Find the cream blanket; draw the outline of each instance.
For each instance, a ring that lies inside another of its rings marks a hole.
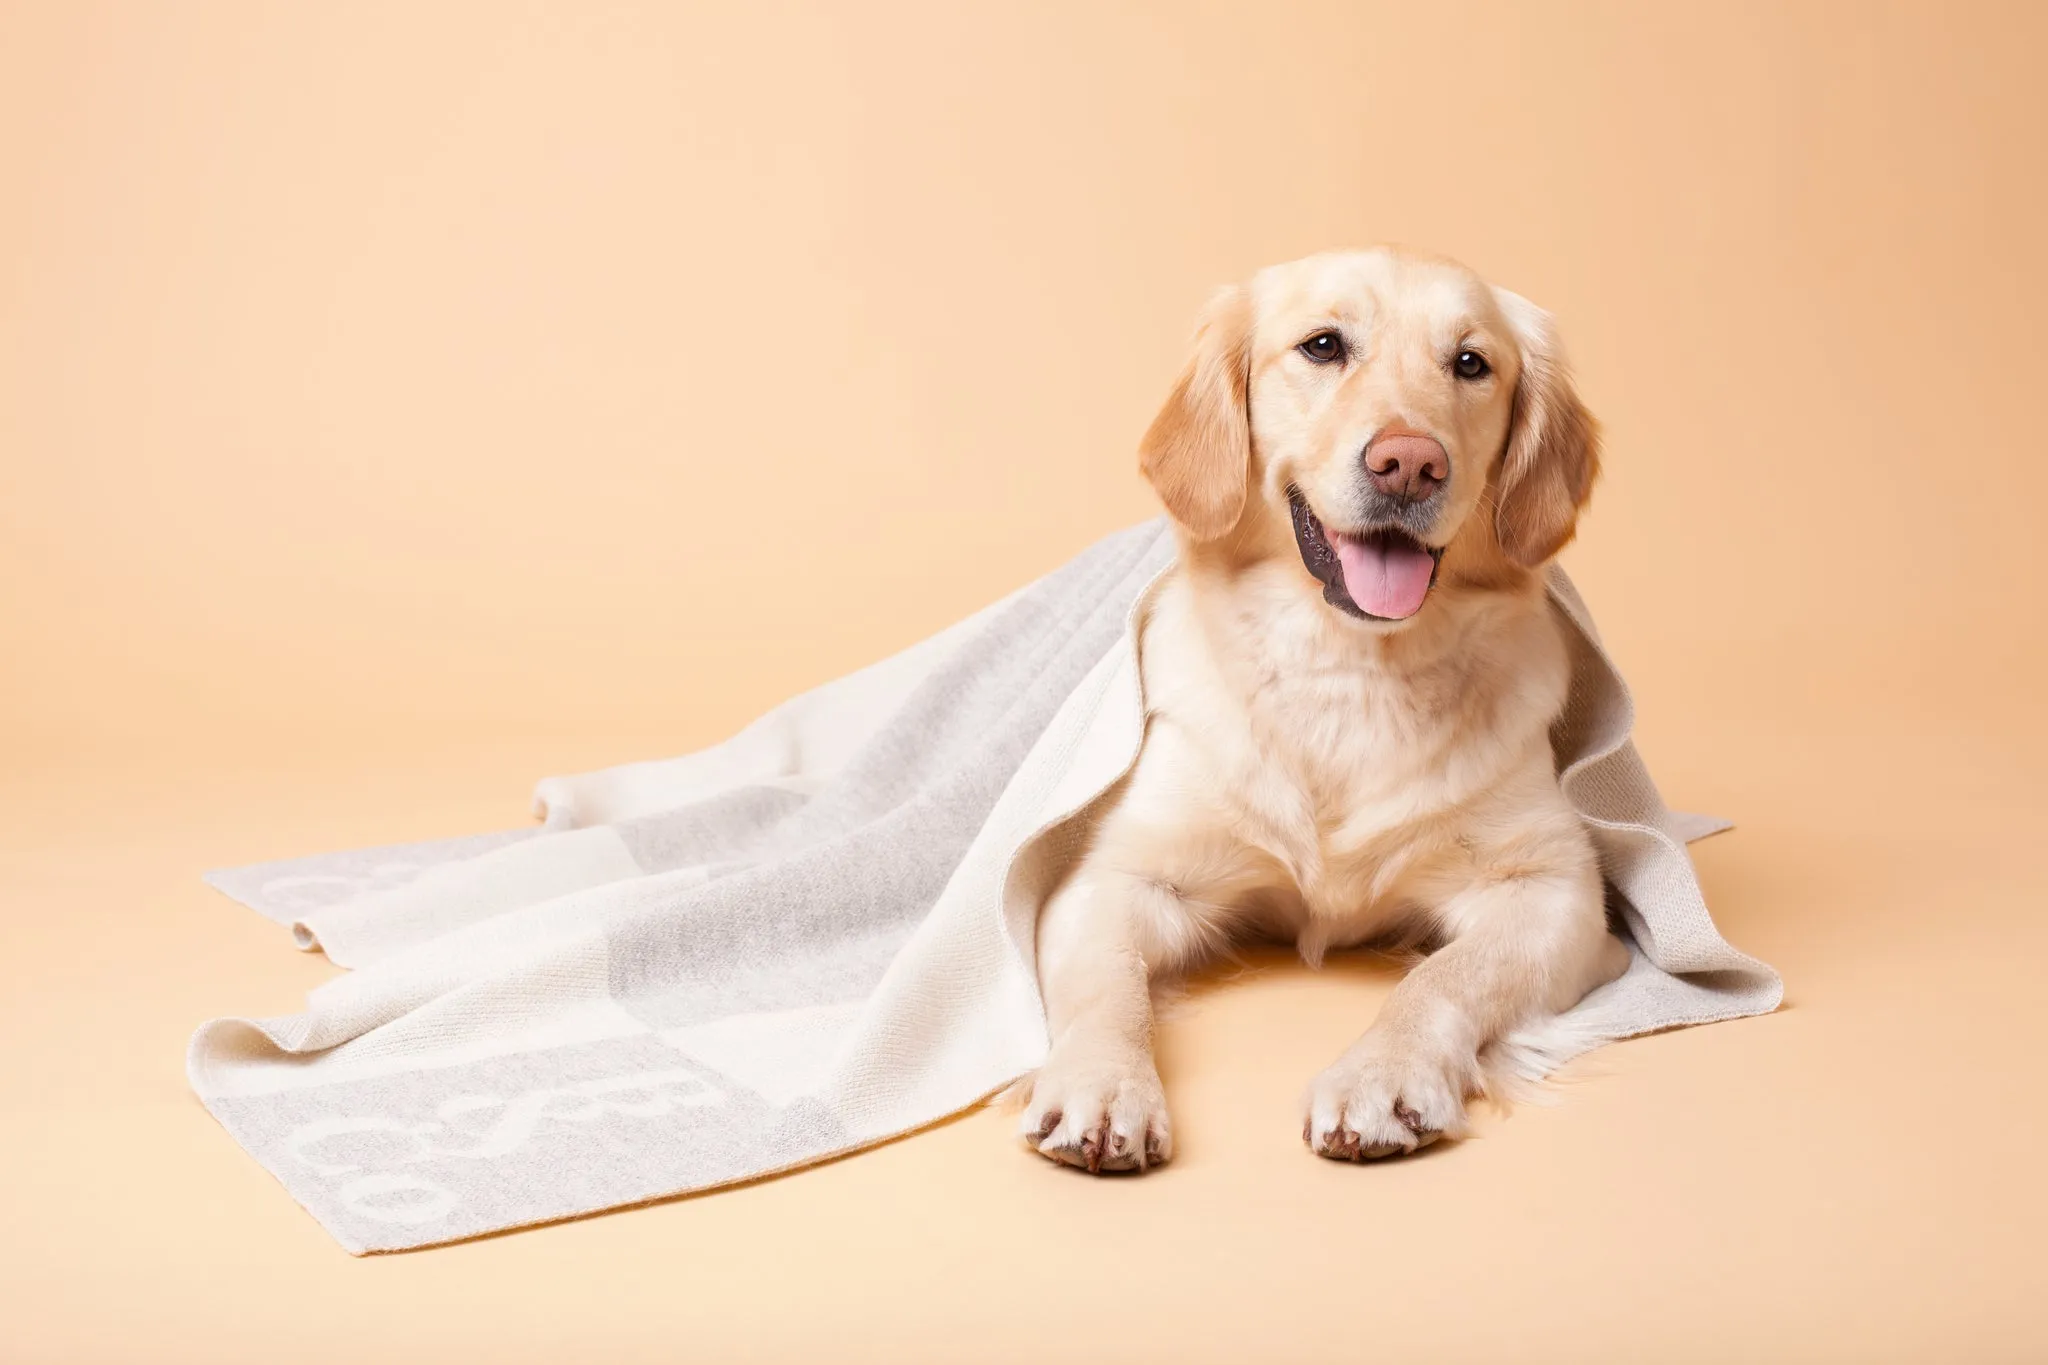
[[[798,1167],[894,1137],[981,1101],[1039,1063],[1048,1044],[1034,967],[1034,918],[1075,848],[1076,815],[1133,763],[1144,729],[1132,618],[1174,551],[1164,522],[1113,535],[1036,583],[903,653],[785,703],[725,743],[694,755],[539,783],[542,829],[322,856],[215,873],[210,881],[351,971],[314,991],[300,1015],[207,1022],[190,1043],[190,1082],[212,1113],[352,1253],[407,1249],[707,1188]],[[1723,941],[1704,907],[1683,842],[1724,826],[1667,811],[1629,741],[1632,706],[1579,598],[1560,571],[1550,590],[1575,651],[1571,701],[1553,736],[1564,789],[1587,820],[1635,950],[1629,971],[1522,1049],[1524,1065],[1538,1071],[1609,1038],[1772,1010],[1781,997],[1776,974]]]

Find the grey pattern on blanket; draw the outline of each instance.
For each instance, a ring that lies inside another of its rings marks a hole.
[[[249,1094],[205,1093],[210,1108],[352,1251],[398,1249],[615,1206],[812,1162],[854,1145],[830,1106],[801,1086],[764,1095],[748,1082],[781,1061],[798,1076],[845,1044],[869,995],[932,907],[1050,719],[1119,640],[1134,597],[1171,557],[1160,528],[1145,525],[1106,540],[999,607],[910,690],[842,766],[812,790],[750,783],[611,827],[645,883],[622,890],[615,880],[583,890],[600,948],[604,999],[645,1030],[618,1037],[452,1060],[427,1053],[419,1066]],[[518,841],[530,857],[567,831],[505,833],[276,863],[212,875],[216,887],[286,923],[369,894],[393,893],[426,871],[484,863]],[[551,1001],[591,993],[586,986],[525,979],[590,971],[588,955],[556,949],[496,969],[499,989],[533,994],[537,1013]],[[230,1071],[237,1056],[269,1048],[290,1059],[299,1020],[212,1024],[194,1048]],[[461,1012],[462,999],[492,989],[485,977],[454,982],[410,1013]],[[342,1045],[369,1053],[378,1029],[402,1032],[409,1020],[380,1023]],[[403,954],[364,966],[358,976],[404,969]],[[749,1065],[723,1070],[717,1061],[727,1045]],[[808,1060],[761,1056],[798,1046]]]

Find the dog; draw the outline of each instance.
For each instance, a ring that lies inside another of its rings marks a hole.
[[[1153,989],[1250,937],[1292,941],[1312,966],[1330,949],[1404,941],[1427,949],[1362,1035],[1307,1088],[1302,1138],[1316,1155],[1351,1162],[1404,1154],[1467,1130],[1467,1102],[1483,1091],[1490,1047],[1565,1010],[1627,967],[1627,950],[1609,930],[1595,849],[1557,783],[1548,731],[1567,701],[1567,642],[1546,601],[1546,565],[1571,539],[1599,471],[1598,428],[1575,390],[1548,313],[1453,262],[1389,248],[1324,254],[1267,269],[1209,302],[1188,364],[1140,444],[1140,464],[1174,524],[1179,557],[1144,608],[1137,632],[1147,728],[1133,769],[1090,810],[1085,848],[1040,915],[1036,951],[1051,1040],[1046,1062],[1024,1085],[1023,1138],[1036,1153],[1091,1172],[1140,1171],[1171,1159],[1174,1135],[1152,1053]]]

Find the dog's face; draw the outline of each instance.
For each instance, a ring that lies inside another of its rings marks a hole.
[[[1211,302],[1192,362],[1142,444],[1142,463],[1170,512],[1196,544],[1231,541],[1241,553],[1287,539],[1333,608],[1376,629],[1391,629],[1421,613],[1440,576],[1482,581],[1537,567],[1568,542],[1598,464],[1593,423],[1570,386],[1546,314],[1454,264],[1378,249],[1323,255],[1269,269]]]

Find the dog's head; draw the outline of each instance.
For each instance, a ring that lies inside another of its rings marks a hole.
[[[1421,612],[1439,579],[1479,584],[1513,579],[1543,564],[1569,541],[1598,469],[1597,430],[1572,386],[1547,313],[1455,264],[1388,250],[1324,254],[1270,269],[1217,295],[1203,319],[1192,360],[1141,443],[1141,466],[1188,540],[1237,558],[1261,557],[1290,540],[1331,606],[1378,629],[1391,629]]]

